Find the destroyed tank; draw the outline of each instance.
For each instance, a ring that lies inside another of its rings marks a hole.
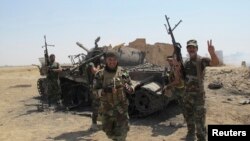
[[[147,60],[145,58],[145,53],[141,51],[134,48],[128,47],[122,47],[115,50],[118,52],[119,64],[121,66],[129,72],[132,82],[132,86],[135,90],[133,94],[127,95],[129,102],[129,112],[130,116],[143,117],[159,111],[168,105],[169,102],[176,98],[172,96],[171,91],[166,92],[171,96],[168,97],[164,95],[162,90],[164,86],[168,83],[168,77],[167,72],[165,67],[158,66],[153,64],[147,63]]]
[[[64,104],[67,107],[69,107],[69,109],[79,107],[86,106],[90,106],[92,100],[90,94],[90,86],[88,80],[87,71],[87,66],[90,62],[94,62],[98,64],[100,64],[100,59],[103,55],[105,51],[103,51],[107,48],[99,47],[98,48],[98,44],[97,44],[100,39],[100,37],[98,37],[95,41],[95,47],[89,50],[80,43],[78,41],[76,44],[87,52],[86,54],[83,53],[81,59],[72,67],[66,71],[63,72],[62,77],[60,77],[61,86]]]
[[[102,56],[104,51],[102,50],[105,48],[99,48],[97,44],[100,38],[97,38],[95,42],[96,45],[93,49],[89,50],[84,47],[78,42],[77,41],[77,45],[84,49],[87,53],[82,53],[75,55],[70,55],[68,56],[70,59],[72,63],[71,65],[61,65],[62,68],[62,72],[60,72],[59,76],[62,95],[61,96],[63,104],[69,109],[70,109],[83,106],[90,106],[91,102],[91,99],[89,91],[90,91],[90,87],[88,81],[85,71],[86,71],[86,66],[89,62],[94,61],[98,58]],[[48,64],[46,58],[48,59],[48,53],[47,46],[51,46],[46,43],[46,37],[45,40],[45,46],[44,57],[39,58],[41,65],[42,66],[38,66],[39,70],[42,77],[38,79],[37,83],[37,87],[38,91],[42,98],[41,99],[41,104],[46,103],[47,90],[46,89],[47,85],[48,85],[46,80],[47,72],[47,65],[45,64]]]

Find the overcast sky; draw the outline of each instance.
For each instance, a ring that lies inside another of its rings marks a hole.
[[[61,63],[70,63],[68,55],[78,54],[84,51],[75,44],[78,41],[88,48],[94,47],[94,41],[98,35],[102,37],[98,45],[116,45],[122,43],[128,43],[138,38],[146,38],[147,43],[152,44],[156,42],[171,43],[171,38],[166,32],[164,25],[166,23],[164,15],[167,14],[170,18],[170,23],[174,26],[179,20],[183,21],[174,32],[176,40],[183,46],[182,52],[184,56],[187,54],[185,46],[188,39],[197,39],[199,46],[199,54],[204,55],[207,53],[207,46],[206,41],[212,38],[216,50],[222,50],[227,61],[235,62],[239,64],[243,59],[250,63],[250,27],[250,0],[244,0],[233,1],[225,0],[212,0],[208,1],[192,0],[181,1],[167,0],[0,0],[0,66],[5,65],[22,65],[39,64],[38,58],[43,56],[44,35],[46,35],[48,43],[55,45],[55,47],[49,49],[49,53],[55,53],[57,61]]]

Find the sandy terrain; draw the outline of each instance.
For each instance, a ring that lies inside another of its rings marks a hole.
[[[96,132],[88,131],[91,121],[90,117],[84,115],[84,114],[76,112],[37,112],[38,97],[39,95],[36,88],[36,80],[40,77],[37,67],[2,67],[0,70],[0,94],[1,98],[0,103],[0,141],[47,141],[51,140],[74,141],[107,141],[109,140],[101,130]],[[175,123],[182,122],[183,119],[178,107],[173,103],[168,106],[167,108],[162,111],[143,119],[130,119],[130,130],[127,139],[129,141],[175,141],[182,140],[186,133],[187,132],[186,127],[176,127],[169,123]],[[225,89],[213,90],[206,89],[206,95],[207,119],[207,124],[250,124],[250,104],[242,105],[238,103],[243,99],[250,99],[250,94],[232,94]]]

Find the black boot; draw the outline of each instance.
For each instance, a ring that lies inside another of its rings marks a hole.
[[[193,131],[188,131],[187,135],[186,136],[186,141],[195,141],[195,132]]]

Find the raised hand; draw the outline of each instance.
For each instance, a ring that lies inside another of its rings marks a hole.
[[[208,48],[208,52],[211,54],[215,53],[215,49],[213,45],[212,44],[212,40],[208,41],[207,42]]]
[[[180,70],[180,62],[179,62],[175,59],[173,59],[173,63],[174,67],[176,70]]]
[[[208,51],[211,57],[211,60],[209,64],[211,65],[209,66],[214,66],[219,65],[219,60],[215,52],[215,49],[213,45],[212,44],[212,40],[208,41],[207,40],[208,47]]]

